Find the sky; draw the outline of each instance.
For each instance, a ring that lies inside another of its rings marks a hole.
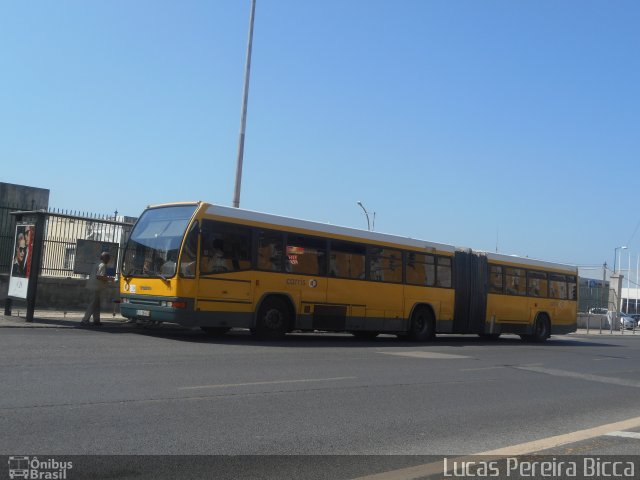
[[[637,183],[640,171],[640,3],[635,0],[597,1],[503,0],[257,0],[240,208],[364,229],[368,227],[360,200],[374,220],[376,231],[477,249],[579,265],[586,269],[613,262],[615,248],[624,245],[622,264],[635,270],[640,254],[640,216]],[[0,181],[50,189],[50,207],[137,216],[150,204],[197,199],[231,207],[233,199],[250,7],[250,0],[123,1],[71,0],[16,2],[0,0]]]

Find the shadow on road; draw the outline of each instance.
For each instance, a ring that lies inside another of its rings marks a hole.
[[[357,338],[348,333],[316,332],[289,333],[283,339],[273,340],[262,340],[252,336],[249,330],[235,329],[226,334],[213,336],[206,333],[198,328],[189,328],[166,324],[147,326],[128,324],[112,326],[106,324],[101,327],[88,326],[81,329],[90,331],[113,334],[120,333],[135,334],[184,342],[235,345],[258,345],[268,347],[302,347],[306,346],[345,347],[353,348],[358,347],[404,347],[410,348],[431,346],[462,347],[480,345],[500,347],[510,347],[516,345],[526,348],[548,348],[572,346],[577,348],[590,346],[617,347],[617,345],[589,339],[567,336],[555,336],[542,343],[531,343],[522,341],[518,335],[506,335],[494,340],[488,340],[475,335],[438,335],[435,340],[427,342],[413,342],[388,334],[381,334],[377,338],[365,340]],[[78,322],[63,321],[67,324],[77,324]],[[63,322],[59,320],[51,320],[52,323]]]

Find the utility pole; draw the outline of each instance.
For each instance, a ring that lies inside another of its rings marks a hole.
[[[241,114],[241,122],[239,138],[238,153],[233,203],[233,207],[238,208],[240,203],[240,198],[241,182],[243,162],[246,119],[248,96],[249,88],[250,70],[254,20],[256,0],[251,0],[250,24],[249,31],[245,70],[245,74],[243,92],[243,100]]]
[[[604,307],[608,309],[608,300],[609,292],[607,288],[606,287],[606,275],[607,265],[606,260],[603,266],[603,281],[602,285],[603,299],[602,298]]]

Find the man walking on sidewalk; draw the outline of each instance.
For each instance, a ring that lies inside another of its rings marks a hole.
[[[102,252],[100,256],[100,262],[95,264],[87,281],[86,288],[91,291],[91,299],[80,325],[88,325],[90,317],[93,316],[93,323],[98,326],[101,325],[100,318],[100,308],[102,292],[106,290],[108,283],[114,279],[106,275],[106,269],[111,257],[108,252]]]

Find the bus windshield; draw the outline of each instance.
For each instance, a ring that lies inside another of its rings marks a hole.
[[[192,204],[183,206],[163,207],[145,210],[132,232],[123,256],[122,271],[124,276],[160,277],[164,279],[175,276],[179,251],[186,229],[197,206]]]

